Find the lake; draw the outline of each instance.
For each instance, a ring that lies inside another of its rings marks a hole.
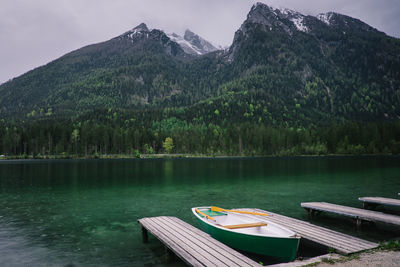
[[[323,201],[358,207],[363,207],[357,199],[361,196],[378,196],[396,198],[400,188],[400,157],[297,157],[293,158],[235,158],[116,160],[66,160],[0,161],[0,266],[41,265],[92,265],[113,266],[117,265],[146,266],[183,265],[179,262],[165,263],[163,246],[152,236],[148,244],[142,244],[140,229],[136,219],[151,216],[168,215],[175,216],[195,226],[199,226],[191,212],[191,207],[213,205],[226,208],[254,207],[309,221],[307,214],[300,206],[301,201]],[[395,237],[393,229],[378,226],[374,231],[357,231],[349,218],[325,215],[312,220],[317,224],[374,241],[379,241]]]

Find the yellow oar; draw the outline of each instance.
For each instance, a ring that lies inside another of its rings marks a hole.
[[[233,210],[229,210],[213,206],[211,207],[211,211],[222,212],[232,212],[244,214],[257,215],[264,216],[268,216],[270,215],[265,213],[251,212],[243,211]]]
[[[197,208],[196,207],[195,211],[200,214],[207,218],[208,219],[215,221],[215,219],[213,217],[209,216],[202,212]]]

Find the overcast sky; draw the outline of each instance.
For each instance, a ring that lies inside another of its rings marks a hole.
[[[1,0],[0,11],[0,83],[22,74],[34,68],[47,63],[71,51],[86,45],[104,41],[117,36],[143,22],[147,24],[149,28],[157,28],[169,33],[174,32],[181,34],[188,28],[208,40],[218,45],[229,46],[233,39],[234,32],[240,27],[251,7],[256,2],[262,2],[277,7],[285,7],[296,10],[304,14],[311,15],[333,11],[356,17],[391,36],[400,37],[400,0],[264,0],[260,1],[248,0]]]

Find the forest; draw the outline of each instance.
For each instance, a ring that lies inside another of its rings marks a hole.
[[[80,157],[95,158],[118,154],[133,157],[138,157],[142,154],[149,155],[161,153],[167,153],[212,156],[263,156],[328,155],[400,154],[400,122],[385,123],[367,122],[358,123],[354,122],[334,123],[327,126],[313,126],[296,128],[283,126],[277,127],[263,124],[241,123],[220,125],[211,123],[191,123],[172,117],[165,120],[152,123],[151,127],[126,121],[122,123],[116,121],[105,123],[87,121],[83,122],[63,121],[65,122],[37,121],[25,124],[0,122],[0,153],[2,157],[13,158],[50,158],[54,156],[58,158],[75,158]]]

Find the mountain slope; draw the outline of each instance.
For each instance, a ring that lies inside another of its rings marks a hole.
[[[117,37],[105,42],[88,46],[70,53],[44,66],[29,72],[1,86],[0,91],[1,115],[4,116],[46,113],[50,108],[55,113],[68,116],[97,108],[110,108],[114,107],[133,108],[141,108],[145,106],[158,105],[162,106],[172,98],[177,97],[176,103],[189,101],[185,91],[191,90],[193,84],[183,73],[186,65],[192,56],[184,52],[180,45],[172,40],[163,32],[159,30],[149,30],[144,23]]]
[[[286,9],[278,9],[259,3],[253,6],[244,22],[235,34],[232,45],[226,50],[218,50],[208,42],[188,30],[182,38],[176,34],[168,35],[159,30],[150,30],[143,24],[109,41],[82,48],[0,86],[0,116],[36,119],[45,116],[70,117],[87,113],[94,117],[98,109],[144,110],[183,109],[188,114],[185,119],[189,121],[205,120],[209,123],[249,122],[273,125],[293,125],[324,124],[340,120],[394,120],[400,117],[400,41],[381,32],[356,19],[336,13],[321,14],[315,17],[305,15]]]
[[[267,93],[283,101],[289,109],[297,107],[296,113],[301,112],[304,108],[316,114],[321,112],[329,117],[352,119],[369,118],[377,119],[390,118],[398,118],[400,112],[399,91],[395,88],[400,88],[400,43],[398,39],[389,37],[356,19],[333,13],[316,17],[302,15],[297,12],[273,8],[262,4],[255,4],[251,10],[247,18],[235,35],[234,41],[229,51],[228,60],[232,62],[235,76],[240,77],[239,82],[246,87],[264,88]]]

